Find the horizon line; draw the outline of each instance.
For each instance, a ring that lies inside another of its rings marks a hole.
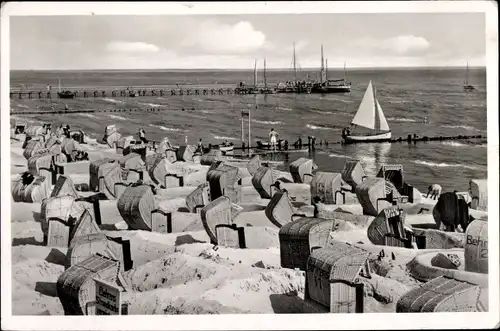
[[[115,68],[111,69],[103,68],[89,68],[85,69],[10,69],[9,72],[16,71],[149,71],[153,70],[168,71],[185,71],[189,70],[194,71],[198,70],[207,71],[216,71],[220,70],[229,71],[253,71],[253,68]],[[383,66],[371,67],[367,66],[353,67],[347,67],[346,70],[381,69],[428,69],[432,68],[439,69],[452,69],[465,68],[468,66],[454,66],[432,65],[427,66]],[[266,68],[266,71],[287,71],[292,70],[291,68]],[[298,69],[298,71],[309,70],[321,70],[321,67],[305,67]],[[469,64],[469,68],[486,68],[488,65],[482,65],[470,66]],[[330,67],[327,69],[340,70],[344,70],[344,66],[340,67]],[[257,70],[263,72],[263,68]]]

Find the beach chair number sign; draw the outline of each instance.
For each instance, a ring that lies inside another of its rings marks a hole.
[[[95,315],[121,315],[121,309],[122,305],[121,298],[121,292],[119,288],[102,280],[98,279],[94,279],[96,286]]]

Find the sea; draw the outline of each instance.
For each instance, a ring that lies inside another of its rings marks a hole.
[[[81,129],[91,137],[102,138],[106,125],[115,124],[122,135],[135,135],[141,126],[146,132],[147,138],[160,141],[166,135],[174,144],[196,144],[201,137],[205,145],[219,143],[225,140],[241,146],[241,110],[251,110],[251,141],[268,139],[268,133],[272,127],[291,144],[300,137],[307,143],[307,136],[315,136],[316,142],[329,141],[328,146],[318,146],[314,152],[292,153],[285,155],[273,155],[272,160],[284,160],[283,169],[288,169],[288,164],[300,157],[314,158],[319,171],[340,172],[346,160],[359,159],[369,175],[375,175],[382,164],[402,164],[404,171],[404,180],[426,193],[429,185],[439,183],[445,191],[467,191],[470,178],[487,178],[487,145],[486,68],[470,68],[469,81],[477,90],[469,93],[462,90],[466,71],[462,68],[422,68],[378,69],[353,69],[348,71],[348,80],[352,82],[351,93],[339,94],[210,95],[170,95],[170,90],[178,87],[191,88],[202,86],[206,88],[235,87],[239,82],[253,83],[252,70],[133,70],[81,71],[11,71],[10,83],[13,90],[44,91],[49,83],[53,92],[57,91],[59,81],[63,88],[82,91],[107,90],[107,97],[80,97],[74,100],[44,99],[13,96],[10,105],[12,111],[62,110],[67,103],[70,110],[93,109],[102,111],[93,113],[46,115],[13,115],[10,120],[23,119],[34,123],[49,122],[56,126],[67,123],[72,130]],[[374,84],[379,102],[391,128],[393,138],[416,134],[422,136],[483,135],[484,139],[446,141],[411,144],[405,143],[341,145],[333,143],[340,141],[342,128],[348,126],[357,110],[369,81]],[[131,98],[113,97],[109,91],[126,87],[167,90],[164,95]],[[279,81],[292,80],[293,74],[288,70],[269,70],[266,76],[269,86]],[[303,71],[298,73],[299,79],[317,77],[317,71]],[[343,71],[329,70],[329,79],[343,78]],[[248,139],[248,124],[245,120],[243,131]],[[262,82],[262,73],[258,73],[258,81]]]

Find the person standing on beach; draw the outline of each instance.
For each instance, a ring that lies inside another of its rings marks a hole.
[[[275,152],[276,150],[277,137],[280,135],[273,129],[275,128],[272,128],[269,134],[271,147],[272,147]]]
[[[197,151],[199,151],[202,155],[203,153],[203,147],[202,138],[200,138],[198,144]]]
[[[143,128],[142,127],[139,131],[139,137],[142,142],[146,144],[148,143],[148,142],[145,136],[145,132]]]
[[[430,193],[431,195],[431,197],[429,198],[436,200],[440,196],[442,191],[442,187],[438,184],[434,184],[430,186],[426,197],[428,198],[429,196]]]

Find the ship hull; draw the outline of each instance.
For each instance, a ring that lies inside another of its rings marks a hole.
[[[65,94],[58,94],[58,97],[61,99],[73,99],[74,97],[74,95],[73,94],[69,95]]]
[[[392,136],[391,132],[385,132],[387,133],[383,133],[374,135],[352,136],[348,136],[343,139],[343,143],[347,144],[351,144],[369,142],[386,142],[390,141]]]
[[[276,93],[285,93],[306,94],[310,94],[312,89],[308,88],[301,89],[303,88],[299,89],[280,89],[276,90]]]
[[[234,150],[234,146],[219,146],[219,149],[223,152],[230,152]]]
[[[347,93],[351,91],[351,87],[349,86],[332,86],[328,87],[321,87],[313,88],[312,93]]]

